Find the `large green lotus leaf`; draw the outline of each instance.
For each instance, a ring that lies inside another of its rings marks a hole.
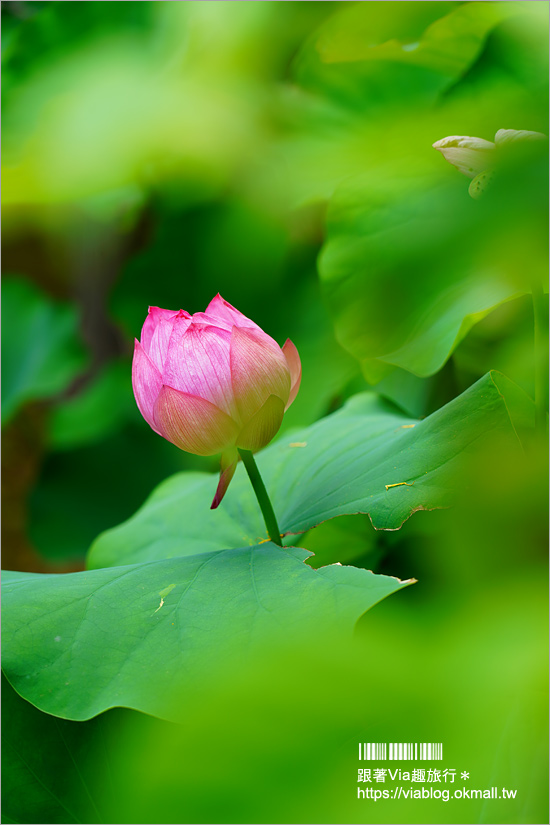
[[[54,301],[42,293],[32,284],[22,280],[6,279],[2,286],[3,351],[2,356],[2,423],[9,419],[20,404],[30,400],[52,397],[66,388],[84,366],[85,358],[83,347],[78,335],[78,319],[76,310],[68,305]]]
[[[512,442],[518,443],[509,416],[521,417],[522,432],[533,416],[533,404],[523,391],[499,373],[488,374],[460,396],[422,421],[408,418],[371,392],[354,396],[342,409],[305,429],[281,439],[256,456],[283,533],[299,534],[335,516],[357,513],[368,513],[375,529],[398,529],[413,512],[452,505],[455,497],[458,471],[464,459],[483,439],[498,431],[508,433]],[[194,554],[246,544],[254,545],[266,537],[265,527],[243,466],[239,465],[222,505],[215,512],[209,509],[218,478],[202,473],[179,473],[161,484],[135,516],[123,524],[102,534],[91,547],[87,564],[95,568]],[[509,412],[504,397],[512,399]]]
[[[60,575],[3,573],[4,623],[3,668],[9,680],[18,693],[44,711],[65,718],[84,720],[114,706],[126,706],[165,717],[170,714],[171,697],[180,687],[244,663],[269,644],[298,639],[311,644],[313,634],[351,633],[357,618],[377,602],[409,583],[338,564],[314,570],[303,562],[310,553],[300,548],[281,549],[269,542],[255,546],[80,573]]]

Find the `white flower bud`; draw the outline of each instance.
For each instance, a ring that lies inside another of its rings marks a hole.
[[[491,166],[493,152],[496,144],[481,138],[466,136],[448,136],[434,143],[432,147],[441,152],[444,158],[461,172],[472,179]]]

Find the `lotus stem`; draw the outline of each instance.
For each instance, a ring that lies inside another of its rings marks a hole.
[[[246,469],[263,515],[268,534],[272,542],[282,547],[281,535],[275,514],[265,486],[258,469],[252,452],[244,449],[239,448],[238,451],[241,458]]]

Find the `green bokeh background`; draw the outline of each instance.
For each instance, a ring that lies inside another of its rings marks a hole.
[[[217,470],[218,460],[187,455],[154,434],[134,406],[130,358],[149,305],[199,312],[218,291],[281,343],[290,336],[303,358],[303,382],[297,399],[284,419],[282,434],[320,419],[360,390],[378,392],[416,418],[424,417],[462,392],[490,369],[498,369],[535,397],[532,286],[539,288],[547,274],[547,174],[542,153],[508,158],[493,196],[474,202],[468,196],[468,181],[431,149],[434,140],[460,133],[492,140],[500,127],[548,132],[547,2],[247,2],[12,2],[2,4],[3,136],[3,568],[33,572],[82,571],[87,550],[98,534],[128,519],[163,478],[182,470]],[[190,711],[182,728],[118,708],[85,723],[53,720],[5,688],[7,767],[16,773],[4,798],[5,822],[546,822],[547,472],[545,443],[530,436],[521,461],[491,443],[456,480],[456,506],[447,511],[418,512],[397,531],[374,531],[367,516],[345,516],[325,523],[299,539],[314,554],[313,566],[340,562],[418,581],[363,616],[350,649],[312,643],[310,660],[290,650],[274,652],[245,673],[224,671],[198,694],[180,692]],[[516,802],[371,802],[356,799],[357,741],[444,741],[446,767],[470,771],[469,787],[518,787]],[[443,317],[443,306],[454,319],[440,335],[429,319]]]

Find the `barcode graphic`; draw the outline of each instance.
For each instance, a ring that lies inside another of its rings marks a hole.
[[[359,743],[359,760],[382,761],[388,759],[392,761],[401,761],[405,760],[412,761],[435,761],[443,759],[443,743]]]
[[[387,747],[385,743],[359,743],[359,760],[387,760]]]

